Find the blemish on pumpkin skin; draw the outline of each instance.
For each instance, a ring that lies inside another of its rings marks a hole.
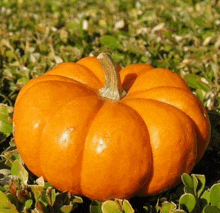
[[[59,144],[63,147],[64,147],[64,148],[68,146],[71,136],[71,134],[74,130],[73,126],[72,128],[71,126],[70,128],[63,132],[59,140]]]
[[[105,142],[101,139],[99,139],[99,144],[96,150],[98,154],[102,153],[104,150],[104,148],[105,150],[107,146]]]
[[[36,123],[34,126],[35,129],[39,127],[39,123]]]
[[[105,137],[108,138],[111,136],[109,134],[105,134]]]
[[[100,138],[96,137],[94,139],[95,146],[96,148],[95,149],[97,153],[97,154],[101,154],[107,147],[107,143],[102,139],[104,138]]]

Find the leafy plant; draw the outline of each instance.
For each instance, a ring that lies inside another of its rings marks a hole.
[[[0,180],[1,190],[1,195],[0,193],[2,203],[0,206],[0,211],[5,212],[7,211],[4,209],[10,209],[9,213],[10,212],[30,212],[31,209],[35,212],[70,212],[77,207],[77,205],[83,202],[82,198],[75,196],[71,195],[67,192],[61,193],[56,191],[49,183],[45,183],[42,177],[38,178],[34,182],[30,183],[29,175],[28,172],[23,165],[21,159],[18,159],[13,162],[11,166],[11,170],[0,170],[0,174],[3,176]]]
[[[71,195],[66,192],[62,193],[53,188],[49,183],[44,181],[42,177],[34,180],[34,182],[30,183],[34,178],[30,176],[20,160],[15,160],[12,165],[11,170],[6,171],[0,170],[1,175],[3,176],[0,180],[1,187],[0,196],[1,200],[0,205],[0,211],[7,212],[6,209],[10,212],[41,212],[45,213],[54,212],[71,212],[78,207],[83,204],[83,199],[79,197]],[[220,185],[218,182],[209,188],[205,185],[206,183],[205,176],[193,174],[191,176],[187,174],[182,174],[183,192],[178,198],[177,193],[178,189],[182,188],[182,185],[178,186],[175,193],[176,198],[172,201],[167,200],[165,197],[159,197],[155,206],[150,205],[150,203],[143,205],[144,212],[178,213],[179,212],[193,213],[202,212],[208,212],[212,209],[217,212],[220,211]],[[88,211],[92,213],[109,213],[113,212],[124,213],[131,213],[136,212],[128,200],[114,199],[116,200],[109,200],[104,202],[98,201],[94,201],[90,202]]]
[[[12,133],[13,128],[12,125],[12,120],[11,115],[13,111],[13,107],[10,107],[4,104],[0,104],[0,143],[4,142],[6,138],[10,136]]]

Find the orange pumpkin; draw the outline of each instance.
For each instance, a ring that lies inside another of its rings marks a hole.
[[[114,64],[110,54],[104,53],[99,55],[98,59],[94,57],[87,57],[80,60],[76,63],[62,63],[44,75],[33,79],[24,86],[17,97],[14,110],[14,133],[16,145],[21,156],[28,168],[37,176],[42,176],[55,187],[60,190],[102,201],[113,198],[129,199],[133,196],[144,196],[156,194],[174,186],[179,182],[182,174],[191,172],[194,166],[201,158],[209,143],[210,133],[209,119],[206,111],[199,99],[193,94],[180,76],[166,69],[156,69],[146,64],[137,64],[128,66],[122,69]]]

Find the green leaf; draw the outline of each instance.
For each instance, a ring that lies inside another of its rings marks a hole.
[[[0,191],[0,212],[5,213],[19,213],[16,209],[16,207],[12,204],[8,198],[4,193]]]
[[[49,204],[50,201],[49,201],[45,190],[41,190],[43,191],[41,192],[39,198],[38,196],[38,201],[39,201],[43,202],[41,203],[45,205],[44,206],[50,205],[51,206],[52,206],[50,202]]]
[[[204,175],[192,174],[191,177],[192,175],[194,186],[194,190],[195,196],[196,194],[199,198],[200,196],[204,190],[205,186],[206,180]]]
[[[100,201],[92,201],[90,205],[90,213],[102,213],[102,202]]]
[[[78,24],[74,22],[70,21],[68,24],[70,28],[71,27],[72,29],[76,29],[75,30],[79,28]]]
[[[26,209],[30,209],[33,203],[33,200],[30,199],[26,201],[25,204]]]
[[[220,183],[216,184],[215,184],[211,187],[210,192],[210,201],[212,205],[217,207],[220,208]]]
[[[195,196],[189,193],[186,193],[182,195],[179,200],[179,204],[181,209],[186,210],[189,212],[192,212],[196,206],[196,200]]]
[[[12,124],[12,119],[10,115],[11,112],[12,114],[12,107],[10,107],[4,104],[0,104],[0,132],[6,135],[7,138],[10,134],[12,134],[13,129]]]
[[[17,57],[15,53],[13,52],[15,51],[9,50],[7,51],[6,52],[6,56],[12,59],[16,59]]]
[[[105,45],[109,47],[113,50],[115,49],[119,49],[122,48],[122,45],[121,45],[116,37],[109,35],[105,35],[101,37],[101,41],[100,39],[101,44]]]
[[[166,201],[165,202],[164,201],[160,207],[159,205],[159,209],[161,213],[170,213],[172,209],[173,210],[176,209],[176,205],[172,202],[171,203]]]
[[[22,164],[19,160],[15,160],[12,165],[11,169],[11,173],[12,175],[16,175],[22,182],[23,184],[27,184],[28,177],[28,173],[26,169],[24,168]]]
[[[81,203],[79,204],[83,203],[83,199],[82,198],[78,196],[74,196],[73,202],[76,203]]]
[[[203,208],[204,207],[208,204],[209,204],[210,200],[210,191],[206,190],[205,190],[201,196],[200,199],[200,204]]]
[[[66,213],[70,213],[74,208],[73,204],[69,204],[71,205],[64,205],[60,208],[61,212]]]
[[[17,86],[19,90],[30,80],[28,77],[25,76],[20,78],[17,80]]]
[[[194,194],[194,184],[193,180],[190,175],[186,174],[185,172],[181,177],[183,183],[185,187],[184,186],[184,190],[187,194],[188,193]]]
[[[121,210],[120,205],[117,201],[107,200],[109,201],[105,201],[102,205],[102,209],[103,213],[113,213],[111,212],[118,213],[123,213],[122,208]]]
[[[134,213],[134,210],[131,205],[128,201],[129,200],[123,200],[122,208],[124,213]]]
[[[199,88],[207,92],[210,91],[210,88],[208,84],[203,81],[203,78],[197,75],[193,74],[188,74],[184,76],[184,79],[191,88],[195,89],[199,89]]]
[[[203,210],[202,213],[220,213],[220,209],[215,206],[211,206],[210,205],[206,206]]]
[[[41,195],[42,192],[44,188],[44,186],[36,185],[29,185],[29,187],[30,187],[32,192],[33,192],[36,202],[37,201]]]
[[[54,188],[53,190],[50,186],[46,191],[46,195],[47,203],[51,206],[53,206],[55,202],[56,198],[56,194],[57,195]]]
[[[196,95],[203,103],[205,99],[205,94],[203,90],[199,88],[197,89],[196,90]]]
[[[196,196],[197,195],[197,191],[198,183],[199,183],[197,177],[196,179],[195,175],[192,174],[191,176],[193,180],[193,182],[194,188],[193,186],[194,190],[194,195]]]

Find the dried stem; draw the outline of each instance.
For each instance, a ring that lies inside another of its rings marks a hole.
[[[105,86],[101,89],[100,88],[99,93],[101,97],[116,101],[122,99],[126,94],[127,93],[123,90],[120,79],[120,76],[115,63],[112,57],[109,53],[102,53],[98,55],[97,59],[99,60],[103,67],[106,77],[106,82]]]

